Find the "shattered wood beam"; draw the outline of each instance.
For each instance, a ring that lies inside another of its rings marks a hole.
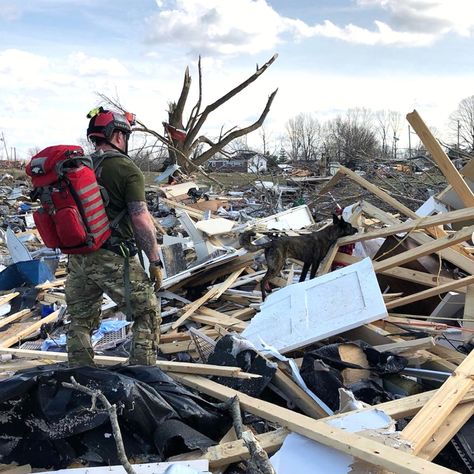
[[[44,290],[60,286],[63,286],[66,282],[66,278],[60,278],[62,279],[58,279],[52,282],[45,283],[37,285],[36,286],[35,288],[40,290]]]
[[[184,312],[171,326],[172,329],[175,329],[182,325],[191,315],[207,302],[212,299],[212,298],[218,291],[219,287],[214,287],[209,290],[201,297],[195,301],[189,304],[183,308]]]
[[[170,458],[168,461],[192,459],[208,459],[210,468],[213,469],[243,460],[248,459],[249,455],[248,450],[241,440],[234,441],[210,447],[203,455],[199,452],[195,453],[188,453]],[[399,419],[415,415],[423,405],[427,403],[437,390],[433,390],[406,397],[359,410],[353,411],[351,413],[361,413],[366,411],[379,410],[384,412],[388,415],[395,419]],[[274,431],[261,434],[256,436],[262,447],[270,454],[279,449],[289,432],[285,428],[280,428]],[[470,391],[462,401],[462,404],[455,409],[458,410],[468,405],[474,401],[474,392]],[[347,413],[326,417],[323,421],[340,418],[347,415]],[[424,455],[427,451],[423,450],[419,455],[425,459],[429,459]]]
[[[456,192],[466,207],[474,206],[474,195],[467,184],[462,177],[430,131],[416,110],[406,115],[408,121],[415,131],[447,180]]]
[[[292,400],[297,407],[306,415],[312,418],[317,419],[327,417],[328,413],[327,413],[302,389],[293,381],[294,380],[279,368],[278,368],[272,381],[277,388],[291,400]]]
[[[390,343],[374,346],[372,347],[380,352],[388,351],[393,352],[397,354],[404,352],[408,350],[417,350],[421,348],[425,349],[433,347],[435,344],[434,338],[430,336],[423,338]]]
[[[32,313],[30,309],[25,309],[11,315],[4,318],[4,319],[0,320],[0,328],[1,328],[21,319],[26,316],[30,315]]]
[[[7,303],[16,297],[21,293],[17,292],[14,292],[0,297],[0,306],[1,306]]]
[[[453,473],[454,471],[418,458],[412,455],[355,434],[328,425],[323,422],[308,417],[265,401],[251,397],[243,393],[204,378],[196,376],[172,374],[174,378],[185,385],[222,401],[238,396],[242,408],[257,416],[279,424],[283,427],[350,455],[357,457],[377,466],[382,467],[401,474],[413,474],[426,473],[432,474]]]
[[[435,252],[441,257],[470,274],[474,274],[474,261],[469,257],[450,248],[449,248]],[[362,201],[361,205],[363,209],[367,214],[375,216],[381,221],[388,225],[399,224],[402,222],[373,205],[365,201]],[[414,233],[409,237],[420,245],[434,241],[431,237],[423,233]]]
[[[313,204],[314,204],[315,200],[316,202],[320,196],[322,196],[328,192],[335,187],[338,183],[344,176],[344,174],[339,169],[326,184],[324,184],[322,188],[318,191],[317,196],[317,197],[313,202],[309,203],[309,206]]]
[[[469,330],[462,333],[464,342],[468,342],[474,335],[473,333],[474,331],[474,285],[469,285],[466,290],[466,294],[463,315],[463,319],[462,328]]]
[[[431,438],[424,448],[418,454],[419,457],[430,461],[434,459],[439,453],[449,442],[454,436],[474,414],[474,402],[471,402],[456,406],[450,415],[447,416],[440,427],[431,437]]]
[[[316,276],[320,276],[328,273],[330,270],[334,261],[339,254],[338,251],[340,245],[339,241],[342,239],[338,239],[336,243],[331,246],[328,252],[321,263],[317,271]]]
[[[399,224],[395,224],[388,227],[365,233],[359,233],[349,236],[340,238],[337,243],[340,246],[348,244],[377,238],[390,236],[396,234],[408,232],[418,229],[425,229],[429,227],[451,223],[467,221],[474,218],[474,207],[471,207],[450,212],[419,218]]]
[[[185,211],[192,217],[199,220],[203,218],[204,212],[198,210],[187,206],[183,204],[179,203],[163,197],[159,197],[160,201],[170,207],[183,210]]]
[[[434,433],[440,428],[447,416],[451,413],[472,387],[474,383],[474,352],[473,350],[436,392],[430,400],[417,414],[408,424],[401,433],[402,438],[411,443],[412,451],[415,455],[419,454],[429,443]]]
[[[358,184],[372,193],[401,213],[413,219],[420,218],[417,214],[394,198],[387,193],[346,167],[341,166],[340,170]],[[446,235],[445,231],[436,227],[427,228],[426,230],[436,238],[440,236]]]
[[[379,273],[397,278],[403,280],[431,287],[435,287],[439,285],[450,283],[454,283],[456,280],[449,278],[415,270],[405,268],[401,267],[396,267],[384,270],[379,272]],[[463,288],[459,288],[455,291],[463,293],[467,290]]]
[[[398,307],[435,296],[444,293],[451,291],[456,290],[461,287],[465,287],[469,285],[474,284],[474,275],[457,280],[454,280],[454,282],[441,285],[410,295],[395,300],[390,302],[386,303],[386,308],[390,309]]]
[[[237,279],[243,271],[245,267],[237,270],[232,273],[227,277],[225,281],[220,284],[219,285],[218,290],[213,296],[210,300],[216,300],[228,289],[232,286],[232,285]]]
[[[259,378],[259,375],[242,372],[241,367],[219,366],[210,364],[190,363],[167,361],[156,361],[156,366],[162,370],[168,372],[174,372],[188,374],[210,375],[249,379]],[[0,347],[0,353],[11,354],[20,358],[39,358],[51,361],[67,361],[67,353],[20,349],[13,349]],[[109,366],[125,362],[129,359],[125,357],[119,357],[95,355],[94,360],[97,363]]]
[[[207,316],[199,313],[195,313],[188,317],[192,320],[201,324],[213,326],[217,324],[228,329],[239,331],[243,331],[247,327],[246,323],[230,316],[216,318],[215,316]]]
[[[32,334],[41,328],[42,325],[47,323],[54,322],[58,316],[61,310],[57,310],[45,317],[33,323],[26,328],[20,331],[14,336],[0,342],[0,348],[8,348],[15,344],[19,342],[24,338]]]
[[[471,238],[474,231],[474,226],[470,226],[448,236],[425,243],[416,248],[408,250],[392,257],[380,261],[374,262],[374,270],[377,272],[398,266],[449,247],[457,243],[463,242]]]

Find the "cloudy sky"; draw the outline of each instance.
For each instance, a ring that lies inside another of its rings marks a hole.
[[[280,88],[266,123],[267,131],[275,141],[284,130],[285,121],[301,112],[310,113],[323,121],[354,107],[398,110],[404,116],[415,107],[428,124],[445,134],[448,116],[462,99],[474,94],[473,34],[474,30],[474,0],[103,0],[0,0],[0,135],[3,131],[8,150],[16,146],[18,156],[26,156],[29,149],[60,143],[79,143],[87,126],[86,113],[98,103],[97,91],[116,98],[150,127],[162,132],[161,122],[166,119],[167,103],[178,98],[185,68],[188,64],[196,87],[198,54],[202,56],[204,104],[209,103],[248,76],[275,53],[279,54],[277,61],[251,86],[212,117],[207,133],[212,136],[219,128],[249,125],[260,113],[270,92]],[[402,142],[408,133],[405,121],[401,133]],[[195,88],[188,104],[193,105],[196,94]],[[249,141],[259,142],[257,131]],[[0,153],[5,154],[0,141]]]

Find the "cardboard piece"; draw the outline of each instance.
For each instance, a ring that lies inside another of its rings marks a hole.
[[[387,316],[385,305],[370,259],[366,258],[360,262],[314,279],[285,287],[271,294],[261,307],[261,311],[255,316],[242,334],[259,349],[265,348],[263,342],[283,353],[306,346],[315,342]]]

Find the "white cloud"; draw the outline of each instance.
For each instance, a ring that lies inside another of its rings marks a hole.
[[[127,69],[121,62],[114,58],[107,59],[87,56],[84,52],[77,52],[70,55],[68,62],[72,71],[82,76],[95,76],[106,75],[110,77],[119,77],[128,75]]]
[[[146,20],[149,27],[148,42],[160,44],[187,46],[192,54],[200,53],[206,55],[231,55],[241,53],[255,53],[272,50],[285,39],[299,39],[319,36],[337,39],[356,44],[373,45],[392,45],[406,47],[428,46],[444,35],[451,33],[467,36],[471,34],[474,24],[474,2],[470,0],[388,0],[355,0],[358,7],[370,9],[373,14],[388,14],[389,20],[384,22],[374,17],[374,29],[369,29],[353,24],[340,26],[328,19],[319,24],[311,25],[299,19],[289,18],[281,15],[265,0],[235,0],[223,2],[222,0],[173,0],[167,3],[161,0],[156,2],[160,11]]]

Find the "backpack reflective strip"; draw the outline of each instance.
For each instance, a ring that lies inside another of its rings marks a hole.
[[[105,214],[105,217],[101,220],[98,222],[94,224],[89,226],[91,231],[96,231],[97,229],[105,224],[108,224],[108,218]]]
[[[101,196],[100,191],[98,191],[93,194],[92,195],[85,198],[81,198],[81,202],[84,204],[90,203],[92,201],[99,198],[102,199]]]
[[[86,214],[86,218],[88,222],[91,222],[104,215],[106,215],[106,213],[104,209],[100,209],[94,213],[89,215]]]
[[[98,187],[97,183],[92,183],[87,186],[77,191],[77,193],[80,197],[81,196],[86,193]]]

